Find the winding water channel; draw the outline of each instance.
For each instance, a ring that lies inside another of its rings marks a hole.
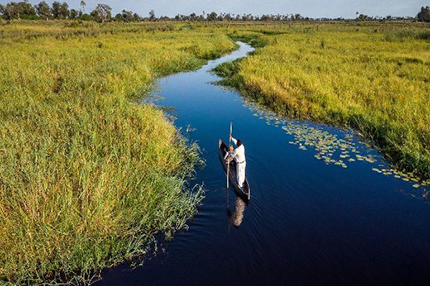
[[[131,270],[128,264],[105,271],[97,285],[342,285],[430,285],[430,206],[426,201],[427,188],[405,181],[394,173],[376,151],[367,146],[352,132],[314,123],[289,120],[260,109],[237,93],[210,83],[220,79],[209,71],[221,63],[245,56],[253,48],[240,42],[240,49],[227,56],[210,62],[198,71],[182,73],[159,79],[158,92],[164,98],[156,104],[174,107],[175,125],[189,131],[189,137],[201,146],[206,166],[197,173],[197,182],[204,185],[206,196],[195,218],[189,222],[189,230],[177,234],[171,242],[164,242],[156,257],[144,262],[143,266]],[[247,154],[247,177],[251,186],[251,202],[246,206],[230,189],[228,205],[226,199],[225,176],[217,155],[218,139],[228,140],[229,121],[234,121],[234,136],[244,142]]]

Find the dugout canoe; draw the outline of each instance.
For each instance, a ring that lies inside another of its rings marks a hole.
[[[229,174],[229,181],[238,195],[243,199],[246,201],[250,201],[250,187],[248,182],[246,178],[242,188],[237,184],[236,175],[236,163],[233,159],[231,163],[230,161]],[[220,139],[219,142],[219,149],[218,154],[225,173],[227,173],[227,163],[224,159],[225,154],[227,153],[228,149],[227,145]]]

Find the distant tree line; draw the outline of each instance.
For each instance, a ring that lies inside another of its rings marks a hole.
[[[80,9],[69,9],[67,2],[62,2],[54,1],[50,7],[45,1],[33,6],[27,1],[11,2],[4,6],[0,4],[0,17],[8,20],[15,19],[69,19],[92,20],[99,22],[118,21],[130,22],[137,21],[337,21],[347,20],[343,18],[314,18],[304,17],[300,14],[264,14],[260,16],[249,14],[244,14],[218,13],[214,12],[206,13],[204,11],[199,15],[192,13],[189,15],[183,15],[179,14],[174,17],[169,17],[165,16],[157,17],[153,9],[150,11],[148,17],[143,17],[138,14],[131,11],[124,10],[114,16],[112,14],[112,8],[106,4],[99,4],[89,13],[85,13],[86,4],[84,0],[80,2]],[[430,7],[422,7],[416,18],[410,17],[393,17],[389,16],[383,17],[372,17],[356,12],[356,20],[360,21],[399,20],[409,20],[430,21]]]
[[[69,19],[92,20],[100,22],[113,21],[141,21],[145,19],[136,13],[124,10],[113,17],[112,14],[112,8],[106,4],[99,4],[89,13],[85,13],[86,4],[85,1],[81,1],[79,10],[73,8],[69,9],[67,2],[62,2],[54,1],[51,6],[44,1],[43,1],[38,4],[33,6],[27,1],[23,1],[19,2],[11,2],[5,5],[0,5],[0,17],[7,20],[18,19],[29,19],[33,20],[38,19]]]

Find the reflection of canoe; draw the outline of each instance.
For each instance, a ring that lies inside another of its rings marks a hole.
[[[233,160],[230,164],[229,180],[231,185],[233,186],[237,194],[244,199],[248,201],[250,200],[250,188],[247,180],[246,178],[244,184],[243,188],[240,188],[237,183],[236,176],[236,162]],[[227,172],[227,164],[225,160],[224,159],[225,154],[227,153],[228,149],[227,145],[220,139],[219,142],[219,158],[223,166],[225,172]]]
[[[244,216],[244,212],[247,204],[240,196],[237,196],[236,199],[235,207],[234,212],[230,212],[232,211],[228,208],[227,210],[227,214],[230,220],[236,228],[239,228],[243,221]]]

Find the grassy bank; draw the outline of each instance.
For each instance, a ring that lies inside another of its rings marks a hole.
[[[62,23],[36,23],[34,27],[22,21],[1,26],[0,51],[0,228],[0,283],[25,284],[38,284],[66,281],[77,283],[86,280],[104,268],[146,252],[156,233],[164,233],[168,238],[192,216],[201,197],[199,193],[186,191],[185,179],[192,176],[198,154],[196,146],[188,146],[162,112],[151,106],[136,104],[135,100],[147,93],[153,80],[159,76],[200,67],[207,60],[234,48],[234,44],[225,34],[189,31],[178,26],[158,25],[151,26],[125,25],[108,27],[91,23],[91,27],[69,27]]]
[[[230,30],[232,37],[250,42],[258,48],[251,56],[240,61],[225,64],[215,69],[218,74],[225,77],[224,84],[233,86],[262,104],[269,106],[278,112],[295,118],[312,120],[342,126],[352,127],[371,140],[393,163],[397,168],[411,172],[424,179],[430,178],[430,41],[430,26],[425,24],[403,23],[389,23],[375,24],[363,23],[303,24],[294,25],[279,25]]]

